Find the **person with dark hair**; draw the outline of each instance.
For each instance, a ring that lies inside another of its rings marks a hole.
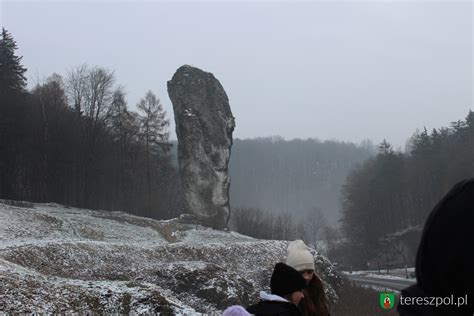
[[[304,297],[303,290],[306,286],[306,282],[299,272],[291,267],[281,262],[275,265],[270,282],[271,294],[261,291],[260,294],[260,302],[247,308],[248,312],[257,316],[268,316],[272,315],[289,316],[302,316],[301,310],[297,306],[303,297]]]
[[[474,178],[457,183],[441,200],[434,208],[428,217],[423,230],[416,258],[416,284],[405,289],[401,293],[397,309],[401,316],[474,315],[474,182]]]
[[[324,290],[323,282],[315,272],[315,267],[313,255],[310,252],[305,244],[302,240],[296,240],[289,243],[288,248],[288,253],[286,263],[301,273],[308,285],[303,291],[304,297],[299,304],[304,316],[329,316],[329,305]]]

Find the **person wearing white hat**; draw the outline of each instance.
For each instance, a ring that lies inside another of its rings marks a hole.
[[[303,291],[304,297],[300,302],[299,306],[305,316],[329,316],[329,305],[324,290],[324,285],[320,278],[315,272],[315,265],[313,256],[306,245],[302,240],[296,240],[289,243],[286,264],[292,267],[299,272],[300,272],[308,285]]]

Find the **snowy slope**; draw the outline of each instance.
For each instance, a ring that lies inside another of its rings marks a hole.
[[[254,302],[260,289],[268,286],[268,280],[274,263],[283,260],[286,253],[287,242],[258,240],[232,232],[217,231],[194,224],[186,216],[168,221],[159,221],[134,216],[120,212],[109,212],[80,209],[53,204],[38,204],[0,200],[0,312],[78,312],[159,313],[165,315],[179,314],[216,313],[233,304],[247,305]],[[341,277],[327,259],[314,252],[319,270],[324,280],[335,286],[341,283]],[[331,298],[336,299],[332,286],[328,286],[328,293]]]

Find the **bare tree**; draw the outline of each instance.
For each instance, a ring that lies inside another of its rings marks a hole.
[[[70,71],[67,78],[66,90],[70,104],[74,109],[77,115],[77,127],[81,136],[81,145],[80,156],[75,167],[77,186],[77,192],[76,202],[78,205],[89,206],[91,198],[92,190],[89,184],[90,180],[90,167],[97,158],[97,146],[101,136],[105,129],[113,98],[114,85],[115,79],[113,71],[97,66],[90,68],[86,65],[81,65]]]
[[[280,213],[277,217],[277,222],[279,222],[279,226],[281,227],[281,238],[279,239],[286,240],[292,240],[294,236],[295,230],[293,222],[293,214],[288,211]]]
[[[102,67],[96,66],[90,69],[85,63],[69,71],[67,76],[66,85],[66,92],[71,105],[79,116],[84,116],[88,121],[88,136],[93,137],[98,128],[102,126],[107,119],[108,115],[113,98],[115,77],[114,72]]]
[[[337,229],[328,225],[324,225],[324,235],[327,246],[327,253],[332,252],[337,248],[339,237],[339,233]]]
[[[82,115],[83,108],[86,91],[87,73],[87,64],[82,64],[68,71],[67,77],[66,88],[66,92],[68,99],[78,116]]]
[[[306,230],[308,235],[309,243],[316,247],[317,240],[321,238],[323,233],[323,228],[328,225],[325,217],[320,207],[313,206],[313,208],[307,212],[305,216]]]

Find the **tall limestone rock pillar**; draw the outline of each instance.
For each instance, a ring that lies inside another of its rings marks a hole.
[[[228,172],[228,166],[232,142],[232,135],[235,125],[228,98],[220,82],[211,74],[194,67],[185,65],[179,68],[168,83],[168,93],[173,104],[178,142],[178,152],[179,168],[185,196],[185,212],[195,214],[202,218],[205,224],[215,228],[221,229],[225,227],[230,213],[229,194],[230,180]]]

